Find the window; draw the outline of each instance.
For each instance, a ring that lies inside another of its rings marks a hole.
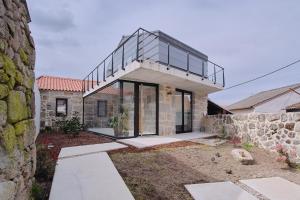
[[[67,99],[63,99],[57,98],[56,101],[56,116],[67,116]]]
[[[98,102],[97,111],[98,117],[106,117],[107,115],[107,101],[105,100],[99,100]]]

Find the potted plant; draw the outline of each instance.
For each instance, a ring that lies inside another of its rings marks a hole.
[[[110,127],[114,129],[114,132],[115,136],[118,136],[119,132],[119,118],[118,116],[115,116],[111,117],[108,124],[109,126]]]

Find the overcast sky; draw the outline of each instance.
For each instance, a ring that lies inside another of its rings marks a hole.
[[[27,0],[32,20],[30,25],[36,48],[36,76],[45,75],[52,75],[78,78],[82,79],[91,69],[108,55],[116,46],[122,35],[132,34],[139,26],[149,30],[161,30],[207,55],[210,60],[224,67],[226,75],[226,86],[230,86],[268,72],[294,61],[300,59],[300,1],[265,0],[233,1],[228,0],[224,1],[182,0],[156,0],[126,0],[119,1],[109,0],[105,1],[95,0]],[[290,68],[268,77],[243,86],[209,95],[211,99],[222,105],[227,105],[260,91],[295,83],[300,82],[300,63]]]

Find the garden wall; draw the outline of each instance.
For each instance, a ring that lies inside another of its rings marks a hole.
[[[300,113],[293,113],[271,114],[251,113],[249,114],[219,115],[208,116],[204,119],[203,123],[207,132],[222,134],[233,135],[237,135],[242,138],[243,141],[252,141],[256,145],[260,147],[271,150],[273,148],[279,143],[284,145],[290,149],[295,147],[300,158]]]
[[[33,90],[34,79],[35,49],[28,25],[30,18],[25,0],[0,0],[0,199],[28,199],[35,169],[36,161],[35,135],[34,114],[35,106],[35,102]]]

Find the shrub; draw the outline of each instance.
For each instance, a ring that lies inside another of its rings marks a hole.
[[[249,152],[251,152],[254,146],[252,143],[248,142],[242,144],[243,149],[244,149]]]
[[[37,183],[35,182],[34,182],[31,189],[30,197],[32,197],[29,199],[36,200],[41,200],[45,199],[45,195],[46,195],[43,187]]]
[[[61,118],[63,119],[56,122],[56,123],[59,129],[65,133],[66,134],[72,134],[74,137],[79,135],[79,132],[83,129],[83,125],[80,123],[80,119],[78,115],[78,112],[75,112],[73,117],[69,120],[68,121],[65,117]]]
[[[36,171],[35,176],[38,180],[47,181],[51,181],[53,177],[55,169],[55,161],[56,160],[52,159],[49,149],[46,146],[42,145],[41,145],[37,147],[37,156]]]
[[[284,162],[290,167],[295,168],[296,166],[296,164],[292,162],[292,159],[296,157],[297,156],[296,149],[293,149],[289,150],[284,146],[281,144],[277,144],[275,148],[275,149],[279,155],[278,156],[276,159],[278,162]]]

